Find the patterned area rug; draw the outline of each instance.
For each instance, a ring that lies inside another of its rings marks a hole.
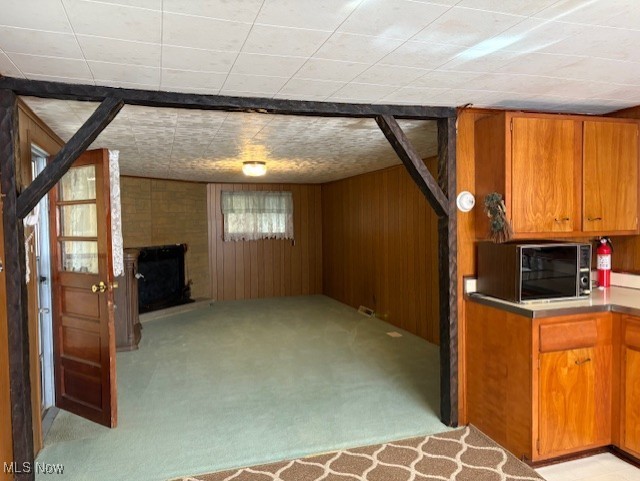
[[[184,481],[433,481],[437,480],[452,481],[535,481],[543,479],[527,466],[472,426],[468,426],[442,434],[347,450],[305,458],[246,468],[183,478],[178,478]]]

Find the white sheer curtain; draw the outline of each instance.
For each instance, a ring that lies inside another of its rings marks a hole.
[[[222,191],[221,196],[224,230],[224,241],[231,241],[269,239],[294,239],[292,192],[252,191]]]
[[[112,248],[113,275],[116,277],[124,275],[123,243],[121,209],[120,174],[119,163],[119,150],[109,151],[110,192],[111,206]]]

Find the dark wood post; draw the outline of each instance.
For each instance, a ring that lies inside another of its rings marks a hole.
[[[18,109],[17,98],[13,91],[4,89],[0,93],[0,185],[3,197],[3,213],[5,260],[7,316],[9,349],[10,392],[12,415],[12,430],[14,461],[20,471],[24,463],[33,463],[34,459],[29,361],[28,312],[27,289],[25,278],[25,253],[23,224],[17,213],[18,188],[16,178],[16,171],[19,157],[18,128]],[[30,473],[20,472],[15,474],[15,481],[26,481],[36,479],[32,469]]]
[[[456,118],[438,119],[438,179],[440,187],[448,197],[448,216],[440,217],[438,223],[439,271],[440,344],[441,391],[441,421],[450,426],[458,426],[458,323],[457,300],[457,221],[456,192]]]

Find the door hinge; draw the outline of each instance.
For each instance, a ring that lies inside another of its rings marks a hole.
[[[510,122],[510,131],[513,131],[513,119],[511,119]]]
[[[539,437],[536,441],[536,448],[538,453],[540,453],[540,441]]]

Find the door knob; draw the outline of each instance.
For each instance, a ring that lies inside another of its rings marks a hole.
[[[100,281],[96,286],[96,284],[92,285],[92,287],[91,289],[93,293],[102,293],[106,292],[107,288],[107,286],[104,282]]]

